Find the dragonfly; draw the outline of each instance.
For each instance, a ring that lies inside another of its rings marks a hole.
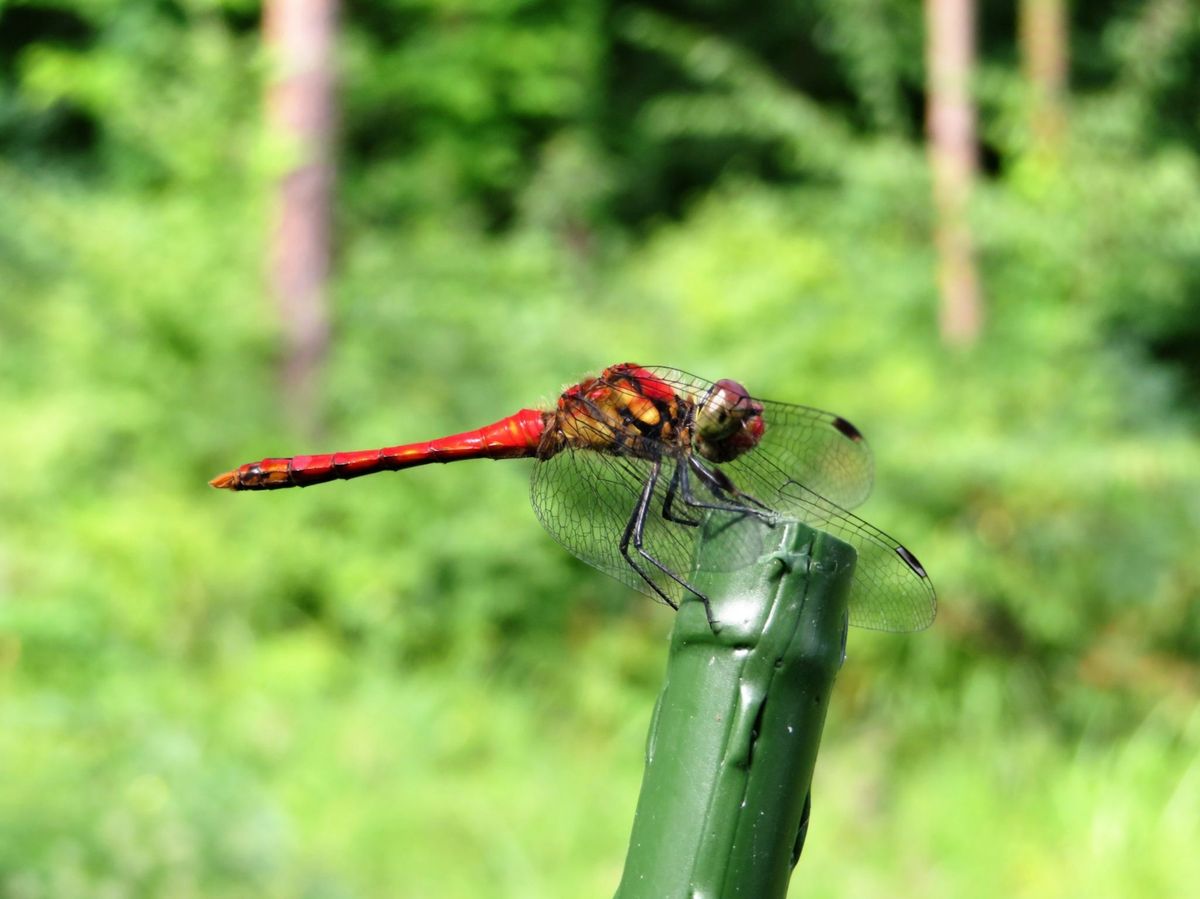
[[[549,533],[578,558],[676,609],[689,594],[702,602],[715,629],[710,599],[688,581],[705,517],[719,513],[752,518],[771,526],[782,518],[795,518],[854,546],[858,557],[848,601],[850,625],[902,633],[929,627],[936,613],[936,596],[926,572],[916,556],[896,540],[849,511],[866,500],[873,482],[873,457],[861,432],[843,417],[816,408],[757,399],[735,380],[708,381],[674,368],[621,363],[565,389],[551,409],[523,409],[481,428],[432,440],[371,450],[261,459],[216,476],[211,486],[240,492],[300,487],[423,465],[473,459],[534,458],[530,497],[538,518]]]

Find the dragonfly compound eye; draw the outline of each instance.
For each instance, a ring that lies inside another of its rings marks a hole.
[[[709,460],[719,462],[728,461],[754,447],[763,435],[762,406],[751,398],[743,386],[735,381],[724,379],[716,383],[698,405],[695,417],[695,445],[698,452]]]

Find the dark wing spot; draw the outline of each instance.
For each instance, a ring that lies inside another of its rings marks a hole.
[[[832,424],[838,431],[851,440],[857,442],[863,440],[863,436],[859,430],[851,423],[845,419],[839,416],[834,418]]]
[[[896,552],[903,560],[919,577],[923,578],[927,577],[926,571],[916,557],[907,549],[901,545],[896,545]]]

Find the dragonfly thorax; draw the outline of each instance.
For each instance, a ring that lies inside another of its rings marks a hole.
[[[604,453],[652,459],[678,446],[685,446],[689,403],[638,366],[626,364],[607,368],[600,376],[568,389],[561,396],[538,451],[539,458],[548,458],[566,448],[584,448]]]

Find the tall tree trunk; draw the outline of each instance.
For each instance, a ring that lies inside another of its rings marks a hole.
[[[1067,13],[1065,0],[1021,0],[1019,29],[1023,72],[1030,92],[1030,128],[1034,152],[1055,154],[1060,146],[1065,122],[1064,108],[1069,62]]]
[[[268,283],[281,317],[285,345],[281,376],[285,404],[295,426],[311,432],[318,427],[317,386],[329,338],[329,319],[326,290],[331,254],[331,200],[334,177],[332,138],[335,116],[333,90],[333,48],[337,0],[268,0],[264,9],[264,34],[275,71],[268,88],[266,107],[270,132],[282,137],[292,160],[278,183],[268,265]]]
[[[943,340],[950,345],[969,346],[978,339],[983,320],[983,303],[968,213],[973,180],[977,169],[976,120],[971,88],[975,50],[974,0],[925,0],[928,153],[933,179],[936,220],[935,231],[940,297],[940,327]]]

